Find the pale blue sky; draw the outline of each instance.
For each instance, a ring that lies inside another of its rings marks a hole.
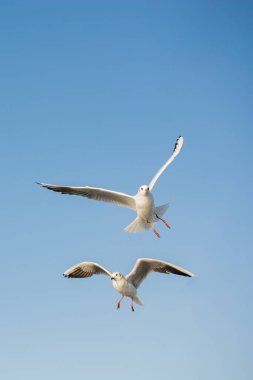
[[[85,379],[128,379],[249,380],[252,376],[252,319],[253,315],[252,292],[252,210],[252,65],[253,4],[249,1],[0,1],[0,81],[1,226],[1,330],[0,377],[6,380]],[[171,203],[165,218],[173,225],[170,232],[159,222],[160,241],[151,232],[133,235],[124,233],[123,228],[133,220],[134,214],[129,210],[76,197],[70,197],[50,192],[35,185],[35,181],[73,185],[98,186],[134,194],[140,185],[148,182],[168,157],[179,134],[184,136],[185,144],[181,153],[153,189],[157,204]],[[106,277],[78,280],[63,279],[62,273],[70,266],[81,261],[97,261],[111,270],[129,272],[138,257],[153,257],[167,260],[193,271],[197,276],[191,279],[153,275],[140,287],[140,296],[146,305],[131,313],[129,300],[123,300],[121,311],[116,311],[117,294]]]

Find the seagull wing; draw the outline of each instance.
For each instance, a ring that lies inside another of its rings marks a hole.
[[[96,274],[98,275],[101,274],[107,275],[111,277],[111,272],[104,268],[100,265],[96,263],[90,262],[82,262],[71,267],[62,274],[66,277],[73,278],[83,278],[90,277]]]
[[[135,200],[132,196],[122,193],[108,190],[100,188],[91,187],[85,186],[87,187],[74,187],[62,186],[36,182],[41,186],[54,191],[62,193],[62,194],[77,195],[100,201],[108,202],[127,207],[131,209],[136,210]]]
[[[156,272],[168,274],[172,273],[178,275],[192,277],[193,275],[192,273],[180,267],[164,261],[153,259],[146,258],[142,258],[137,260],[135,265],[131,272],[126,276],[127,281],[131,282],[137,289],[141,283],[147,276],[149,273]]]
[[[166,163],[160,168],[151,181],[149,185],[149,186],[150,192],[154,186],[156,182],[160,176],[168,166],[172,163],[175,158],[179,153],[183,145],[183,138],[184,137],[180,136],[179,137],[177,140],[172,154]]]

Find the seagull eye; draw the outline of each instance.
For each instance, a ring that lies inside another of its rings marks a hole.
[[[142,186],[141,189],[142,190],[143,190]]]

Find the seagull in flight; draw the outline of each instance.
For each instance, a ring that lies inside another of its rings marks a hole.
[[[142,282],[150,273],[155,272],[167,274],[174,274],[189,277],[194,275],[190,272],[180,267],[164,261],[150,258],[139,258],[136,262],[131,272],[125,276],[119,272],[111,272],[97,263],[91,262],[83,262],[73,266],[64,272],[63,276],[70,278],[84,278],[102,274],[110,277],[114,288],[122,295],[116,306],[118,311],[120,308],[120,304],[124,297],[128,297],[131,298],[131,311],[134,311],[134,302],[140,305],[144,304],[137,294],[137,290]]]
[[[183,145],[183,137],[179,136],[177,140],[172,153],[170,157],[162,167],[157,172],[149,184],[150,185],[142,185],[139,189],[136,195],[133,196],[123,193],[100,188],[91,187],[87,186],[83,187],[72,187],[36,182],[38,184],[48,189],[65,194],[82,196],[90,199],[112,203],[118,205],[127,207],[133,210],[137,213],[136,219],[124,229],[126,232],[133,233],[145,231],[151,228],[157,237],[160,238],[159,234],[154,228],[153,224],[161,220],[168,229],[171,226],[162,217],[169,205],[167,204],[155,207],[154,198],[151,192],[159,177],[172,162],[179,153]]]

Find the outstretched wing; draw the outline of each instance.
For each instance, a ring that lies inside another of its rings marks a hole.
[[[66,277],[73,278],[83,278],[90,277],[96,274],[97,275],[102,274],[107,275],[111,277],[112,273],[100,265],[96,263],[90,262],[82,262],[71,267],[62,274]]]
[[[159,170],[155,175],[151,181],[149,185],[149,190],[151,191],[155,184],[158,179],[165,169],[172,163],[175,158],[179,153],[183,145],[183,138],[184,137],[180,136],[179,137],[177,140],[172,154],[168,160]]]
[[[146,278],[148,274],[152,272],[156,272],[168,274],[172,273],[178,275],[192,277],[193,275],[192,273],[180,267],[164,261],[153,259],[146,258],[142,258],[137,260],[135,265],[131,272],[125,278],[131,283],[137,288],[138,288],[142,281]]]
[[[136,210],[136,207],[134,197],[123,193],[108,190],[100,188],[91,187],[85,186],[87,187],[72,187],[56,185],[49,184],[36,182],[38,184],[50,190],[62,193],[62,194],[77,195],[89,198],[90,199],[107,202],[122,206],[124,206],[134,210]]]

